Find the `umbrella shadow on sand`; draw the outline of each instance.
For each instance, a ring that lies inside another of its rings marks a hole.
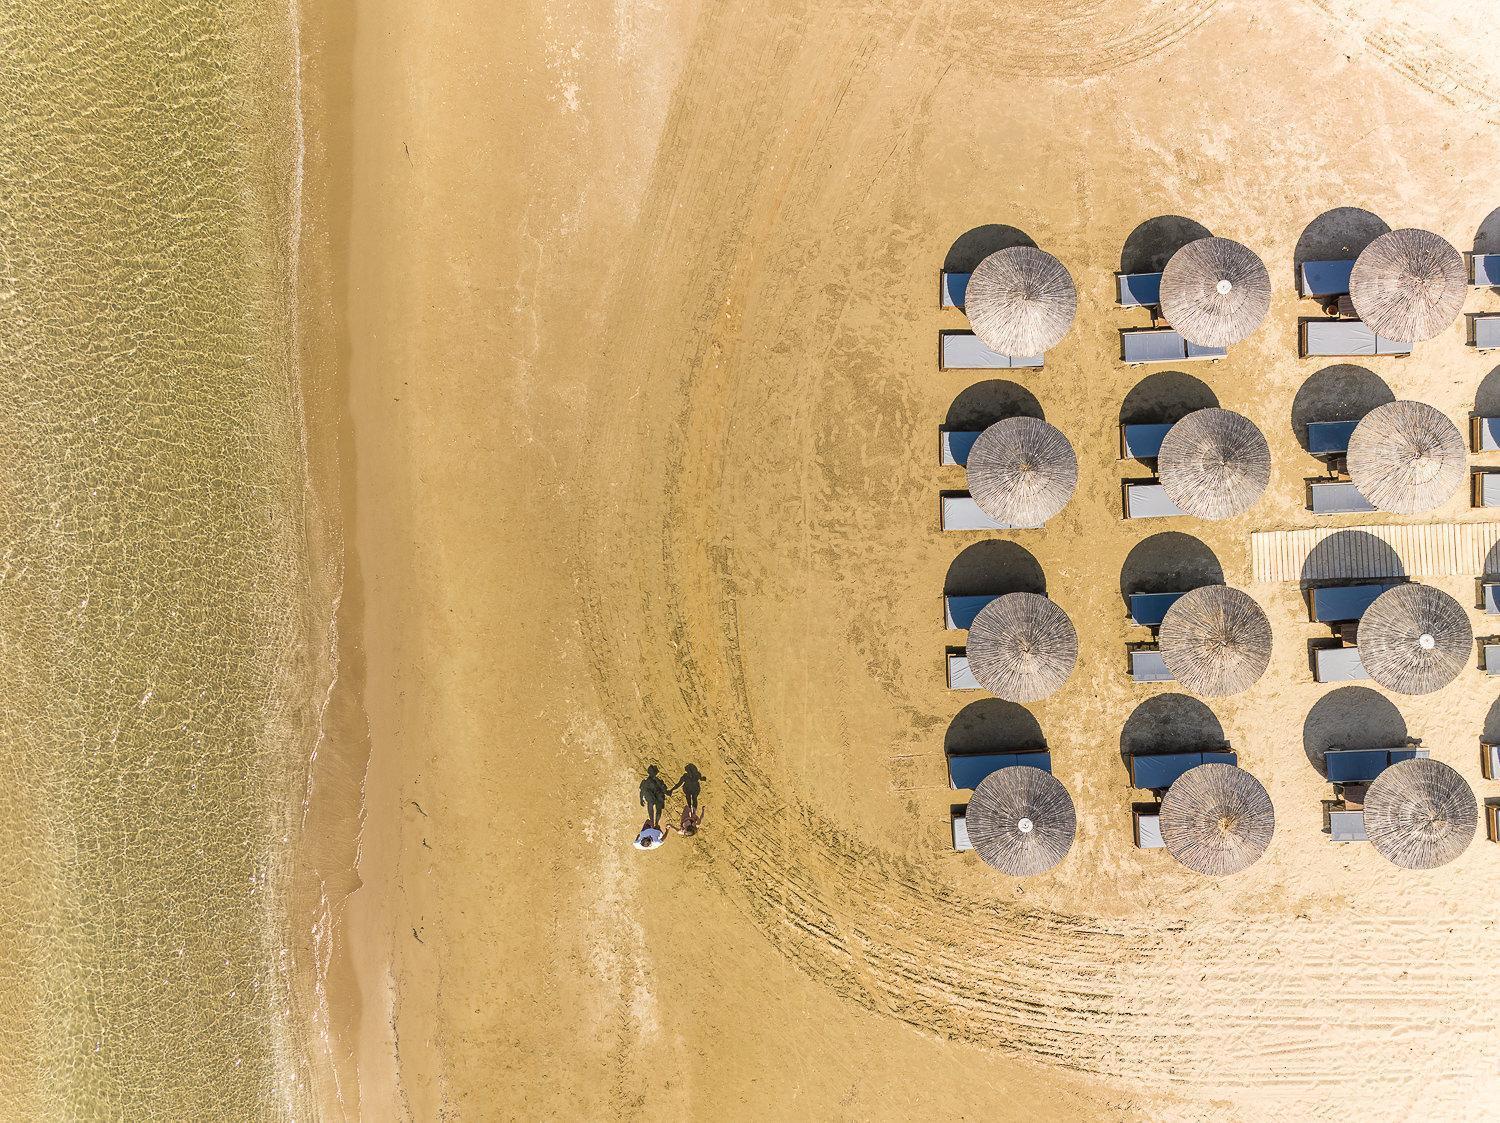
[[[1141,703],[1126,719],[1120,737],[1121,763],[1129,773],[1129,757],[1138,754],[1224,750],[1228,744],[1221,724],[1210,708],[1202,701],[1184,694],[1171,693],[1156,696]]]
[[[1014,382],[1001,379],[990,379],[970,385],[954,399],[945,416],[945,427],[951,432],[978,432],[999,421],[1019,416],[1045,420],[1044,412],[1036,396],[1028,389]]]
[[[1030,236],[1016,227],[1000,224],[986,224],[969,230],[959,236],[951,246],[944,258],[943,271],[947,273],[972,273],[985,258],[998,251],[1018,246],[1035,247],[1036,243]]]
[[[1213,390],[1200,379],[1182,372],[1169,370],[1155,373],[1143,379],[1128,392],[1120,408],[1119,417],[1120,425],[1149,424],[1171,424],[1196,411],[1218,407],[1219,402]]]
[[[1181,532],[1170,531],[1155,534],[1136,544],[1127,556],[1121,568],[1120,589],[1122,600],[1128,605],[1130,596],[1139,593],[1184,593],[1200,587],[1224,584],[1222,567],[1212,549],[1199,539]]]
[[[971,703],[963,708],[952,720],[945,735],[944,748],[946,756],[991,752],[1008,752],[1046,749],[1047,743],[1037,719],[1030,711],[1020,704],[996,698],[986,698]]]
[[[1296,393],[1291,412],[1291,425],[1298,442],[1305,451],[1309,449],[1308,426],[1309,422],[1357,422],[1374,409],[1395,400],[1394,393],[1382,378],[1364,367],[1354,364],[1340,363],[1323,368],[1307,378]]]
[[[1324,212],[1312,220],[1304,230],[1294,249],[1294,285],[1300,284],[1300,268],[1306,261],[1333,261],[1354,260],[1375,239],[1390,231],[1389,225],[1375,213],[1356,207],[1338,207]]]
[[[997,596],[1015,592],[1027,592],[1045,596],[1047,591],[1045,572],[1032,554],[1014,542],[991,540],[971,545],[959,554],[950,565],[944,584],[944,596]]]
[[[1308,761],[1321,775],[1326,776],[1326,753],[1332,749],[1394,748],[1416,743],[1409,737],[1406,722],[1394,703],[1373,689],[1360,686],[1346,686],[1334,690],[1317,701],[1306,716],[1303,729],[1303,748]]]
[[[1209,229],[1196,221],[1179,215],[1163,215],[1151,218],[1141,223],[1130,233],[1122,247],[1119,272],[1128,274],[1161,272],[1176,251],[1191,242],[1214,236]]]

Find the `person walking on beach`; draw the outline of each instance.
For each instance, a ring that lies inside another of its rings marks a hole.
[[[643,825],[633,843],[634,847],[641,850],[648,850],[658,848],[665,840],[672,827],[657,827],[648,819]]]
[[[640,804],[648,810],[647,826],[660,830],[660,817],[663,810],[668,791],[664,782],[658,775],[659,767],[654,764],[648,767],[647,775],[640,783]]]

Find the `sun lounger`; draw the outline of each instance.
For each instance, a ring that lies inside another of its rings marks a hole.
[[[1485,808],[1486,834],[1489,841],[1500,842],[1500,803],[1486,801]]]
[[[1002,768],[1016,766],[1026,766],[1038,768],[1050,772],[1050,753],[1045,750],[1024,752],[955,754],[948,757],[950,787],[956,790],[975,789],[985,777]]]
[[[1500,583],[1494,582],[1482,582],[1480,587],[1481,597],[1481,604],[1483,612],[1487,614],[1500,614]]]
[[[1359,620],[1374,600],[1397,582],[1369,582],[1365,583],[1316,587],[1310,590],[1310,619],[1315,623],[1336,624]]]
[[[1358,490],[1351,481],[1315,480],[1308,483],[1308,508],[1313,514],[1324,515],[1363,513],[1373,512],[1375,508]]]
[[[1121,360],[1128,364],[1139,364],[1221,359],[1227,355],[1227,349],[1202,346],[1188,342],[1176,331],[1170,328],[1126,329],[1121,331]]]
[[[944,596],[944,606],[945,628],[952,630],[965,630],[969,628],[974,618],[985,605],[997,598],[993,595]]]
[[[965,852],[973,849],[968,833],[966,819],[967,805],[953,807],[951,811],[951,825],[953,849],[958,852]]]
[[[1474,506],[1482,508],[1500,507],[1500,472],[1490,471],[1482,471],[1473,474],[1472,501]]]
[[[980,685],[970,669],[966,655],[960,652],[948,651],[946,660],[948,684],[950,689],[959,690],[980,690]]]
[[[1162,273],[1125,274],[1117,272],[1117,299],[1120,306],[1126,308],[1155,306],[1160,304],[1160,286]]]
[[[1178,516],[1184,515],[1183,511],[1172,502],[1161,484],[1147,481],[1126,481],[1124,485],[1124,516],[1129,519]]]
[[[1308,450],[1312,455],[1321,457],[1347,454],[1349,441],[1358,423],[1357,421],[1328,421],[1326,422],[1309,422],[1308,427]]]
[[[1300,271],[1300,292],[1303,297],[1330,297],[1348,294],[1354,260],[1308,261],[1303,264]]]
[[[1340,784],[1366,783],[1373,782],[1389,765],[1412,759],[1429,757],[1429,750],[1420,748],[1394,747],[1370,749],[1331,749],[1325,753],[1325,771],[1329,782]]]
[[[1500,744],[1481,740],[1481,773],[1483,778],[1487,780],[1494,780],[1500,777]]]
[[[1129,650],[1130,672],[1133,681],[1145,683],[1174,681],[1174,677],[1168,668],[1159,650],[1154,648],[1136,648]]]
[[[1500,287],[1500,254],[1471,254],[1470,259],[1470,284],[1475,287]]]
[[[1204,763],[1223,763],[1233,765],[1237,763],[1236,753],[1225,750],[1221,751],[1187,752],[1154,754],[1132,754],[1129,758],[1129,769],[1132,786],[1139,789],[1161,790],[1168,788],[1183,774],[1192,768]]]
[[[1301,357],[1330,357],[1387,355],[1396,356],[1409,355],[1412,344],[1380,338],[1368,325],[1358,320],[1320,319],[1305,319],[1299,331]]]
[[[1468,329],[1467,344],[1477,350],[1487,350],[1500,348],[1500,314],[1492,313],[1478,313],[1467,316]]]
[[[1314,649],[1314,679],[1320,683],[1355,681],[1369,679],[1368,675],[1361,663],[1357,646],[1341,646],[1337,647],[1322,647]]]
[[[1329,810],[1330,841],[1339,842],[1367,842],[1363,810]]]
[[[940,272],[940,307],[963,309],[967,285],[971,277],[971,273],[956,273]]]
[[[941,430],[940,435],[940,465],[965,467],[971,449],[981,435],[981,431],[959,431]]]
[[[967,492],[947,492],[940,495],[940,528],[945,531],[1037,529],[1035,527],[1020,527],[999,522],[983,512]]]
[[[1477,452],[1494,451],[1500,450],[1500,418],[1492,417],[1471,417],[1470,422],[1472,450]]]
[[[1165,848],[1165,844],[1160,827],[1159,808],[1152,811],[1132,810],[1134,844],[1141,849]]]
[[[991,350],[973,332],[961,331],[945,331],[940,333],[939,369],[944,370],[1006,369],[1017,368],[1039,368],[1043,366],[1043,357],[1015,357],[1002,355]]]
[[[1172,424],[1130,424],[1121,426],[1121,459],[1154,459],[1158,457],[1161,444],[1167,433],[1172,428]]]
[[[1482,653],[1484,669],[1487,675],[1492,676],[1500,675],[1500,643],[1487,643],[1483,645]]]
[[[1129,596],[1130,619],[1133,624],[1152,628],[1159,627],[1168,608],[1185,594],[1178,592],[1165,593],[1136,593]]]

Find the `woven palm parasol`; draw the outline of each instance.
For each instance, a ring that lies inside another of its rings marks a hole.
[[[1076,313],[1077,295],[1072,277],[1058,259],[1035,247],[1019,246],[998,251],[985,258],[972,274],[965,293],[965,310],[974,332],[990,349],[1009,356],[1040,356],[1064,337]]]
[[[1167,609],[1159,632],[1161,656],[1175,679],[1187,690],[1203,696],[1220,696],[1240,693],[1255,683],[1268,667],[1273,639],[1268,618],[1255,600],[1243,591],[1223,586],[1204,586],[1183,595]]]
[[[993,599],[980,610],[969,627],[967,654],[970,669],[981,686],[1001,698],[1017,702],[1031,702],[1048,696],[1063,685],[1076,663],[1078,648],[1077,634],[1067,614],[1050,598],[1032,593],[1014,592]]]
[[[1417,695],[1431,693],[1450,683],[1466,665],[1474,638],[1466,610],[1455,598],[1431,586],[1412,583],[1395,586],[1379,595],[1365,611],[1358,624],[1357,639],[1361,664],[1374,681],[1399,694]]]
[[[1184,866],[1212,877],[1240,872],[1255,862],[1269,845],[1276,825],[1273,804],[1261,783],[1252,774],[1229,764],[1209,763],[1193,767],[1172,784],[1161,804],[1160,825],[1163,839],[1170,853]]]
[[[1360,421],[1349,441],[1347,460],[1349,474],[1360,494],[1378,509],[1408,515],[1432,509],[1447,500],[1467,476],[1465,444],[1457,427],[1440,410],[1421,402],[1394,401],[1375,408]]]
[[[1077,482],[1077,461],[1072,447],[1061,431],[1046,422],[1030,417],[1012,417],[987,427],[969,452],[966,468],[971,496],[986,515],[1011,526],[1039,526],[1066,506]]]
[[[1215,408],[1193,411],[1173,425],[1161,443],[1157,465],[1162,484],[1172,502],[1186,513],[1207,519],[1221,519],[1242,513],[1255,504],[1269,481],[1271,462],[1269,446],[1257,427],[1247,418],[1227,410]]]
[[[1161,275],[1160,294],[1162,313],[1171,326],[1190,342],[1207,347],[1224,347],[1244,339],[1259,326],[1270,308],[1271,288],[1268,271],[1255,253],[1243,245],[1230,239],[1211,237],[1189,242],[1174,253]]]
[[[1399,867],[1414,869],[1432,869],[1451,861],[1465,850],[1476,833],[1477,805],[1474,794],[1461,775],[1450,766],[1429,758],[1413,758],[1390,765],[1371,783],[1364,798],[1364,823],[1367,836],[1383,856]]]
[[[1465,298],[1467,278],[1462,257],[1444,238],[1424,230],[1407,228],[1391,231],[1375,239],[1359,254],[1350,276],[1350,297],[1360,318],[1382,337],[1407,343],[1428,339],[1440,333],[1458,316]]]
[[[993,772],[981,781],[967,807],[966,822],[970,842],[983,861],[993,867],[1014,876],[1029,876],[1051,869],[1068,853],[1076,832],[1076,816],[1073,802],[1065,787],[1047,771],[1029,766],[1011,766]]]

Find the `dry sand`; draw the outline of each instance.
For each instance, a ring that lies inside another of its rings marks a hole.
[[[338,1100],[347,1116],[605,1118],[652,1115],[792,1118],[1258,1118],[1275,1108],[1303,1117],[1454,1118],[1495,1114],[1495,848],[1482,840],[1440,872],[1399,874],[1367,846],[1335,847],[1320,832],[1323,783],[1303,741],[1409,732],[1488,795],[1476,753],[1496,692],[1476,669],[1427,699],[1355,699],[1331,718],[1306,670],[1308,626],[1294,584],[1251,586],[1276,628],[1272,671],[1249,693],[1211,705],[1213,719],[1277,802],[1277,839],[1250,872],[1216,883],[1131,847],[1120,732],[1138,704],[1164,692],[1126,681],[1121,571],[1134,544],[1162,528],[1199,536],[1233,585],[1249,583],[1249,533],[1305,525],[1301,481],[1316,471],[1290,425],[1297,392],[1322,364],[1296,359],[1292,261],[1305,226],[1330,207],[1363,206],[1393,226],[1427,226],[1466,250],[1493,205],[1500,34],[1463,4],[1151,3],[754,4],[457,3],[438,12],[380,0],[310,12],[312,180],[325,195],[325,246],[348,280],[330,303],[347,386],[345,691],[362,691],[371,739],[358,873],[330,974]],[[957,237],[987,222],[1015,225],[1068,264],[1080,286],[1079,321],[1040,371],[1016,376],[1081,453],[1078,494],[1045,532],[1015,535],[1079,627],[1084,657],[1066,689],[1032,709],[1080,813],[1074,853],[1053,873],[1018,884],[948,849],[944,741],[967,698],[944,689],[939,598],[966,537],[937,531],[937,492],[963,479],[936,467],[937,429],[975,375],[935,370],[935,333],[964,319],[935,309],[936,274]],[[1224,406],[1250,415],[1270,438],[1277,467],[1260,506],[1229,523],[1138,527],[1120,520],[1115,430],[1124,398],[1147,374],[1118,364],[1116,329],[1145,321],[1112,308],[1112,276],[1131,230],[1158,215],[1182,215],[1261,252],[1277,288],[1268,323],[1224,362],[1189,369]],[[630,849],[641,768],[692,760],[707,774],[705,832],[645,856]],[[1461,421],[1492,364],[1464,348],[1457,326],[1409,359],[1366,363],[1395,396],[1428,400]],[[1206,735],[1205,710],[1178,705],[1166,735]],[[1472,576],[1437,581],[1472,603]],[[1475,518],[1456,497],[1434,519]]]

